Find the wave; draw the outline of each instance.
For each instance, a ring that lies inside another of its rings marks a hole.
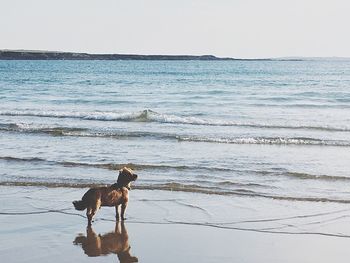
[[[340,176],[324,175],[325,174],[319,175],[305,173],[291,172],[287,172],[285,173],[281,173],[282,176],[293,177],[299,179],[319,180],[332,181],[349,181],[350,179],[350,177],[342,176]]]
[[[148,137],[160,139],[177,139],[176,135],[169,134],[165,133],[151,132],[144,132],[140,131],[134,132],[130,131],[130,132],[107,130],[93,130],[86,128],[60,127],[39,126],[35,125],[19,123],[0,123],[0,131],[17,132],[23,133],[38,134],[45,134],[55,136],[65,136],[86,137],[109,138],[114,138],[118,139],[127,138],[139,138]]]
[[[344,204],[350,204],[350,199],[341,199],[324,197],[302,196],[289,196],[274,194],[265,193],[244,189],[223,189],[215,187],[210,187],[202,186],[195,184],[169,183],[164,183],[162,184],[149,184],[133,185],[131,189],[140,190],[155,190],[166,191],[183,192],[207,194],[217,195],[232,196],[240,196],[260,198],[265,198],[286,201],[315,202],[339,203]],[[105,184],[90,183],[78,182],[63,182],[21,181],[0,181],[0,186],[16,186],[29,187],[68,188],[87,188],[105,186]]]
[[[154,122],[158,123],[181,124],[194,125],[217,126],[230,126],[245,127],[271,129],[298,129],[334,131],[345,132],[350,132],[350,127],[345,126],[343,127],[331,126],[327,125],[323,126],[293,125],[281,124],[247,123],[225,120],[219,120],[205,119],[189,116],[177,116],[175,115],[158,113],[149,109],[141,111],[129,112],[110,112],[100,111],[88,112],[66,111],[57,111],[49,110],[45,111],[39,110],[1,110],[0,115],[7,116],[28,116],[37,117],[60,118],[76,118],[86,120],[109,121],[140,122]]]
[[[118,170],[126,166],[134,170],[175,170],[179,171],[194,170],[217,171],[233,171],[232,169],[226,168],[215,167],[199,166],[176,165],[158,164],[146,164],[124,163],[119,164],[115,163],[89,163],[66,161],[57,161],[47,160],[42,158],[32,157],[24,158],[8,156],[0,156],[0,160],[12,162],[18,162],[41,163],[49,165],[58,165],[68,167],[86,167],[99,168],[111,170]]]
[[[1,158],[0,156],[0,160],[10,161],[21,162],[45,162],[49,163],[51,162],[44,159],[35,157],[23,158],[7,156],[2,156]]]
[[[350,181],[350,177],[320,174],[321,175],[307,173],[286,171],[278,169],[264,170],[243,170],[232,168],[209,166],[200,166],[157,164],[116,163],[91,163],[67,161],[57,161],[42,159],[44,158],[32,157],[24,158],[8,156],[0,156],[0,160],[11,162],[37,163],[41,163],[45,165],[57,165],[67,167],[88,167],[112,170],[118,170],[126,166],[138,171],[149,170],[157,170],[165,172],[172,170],[182,172],[196,172],[200,171],[208,173],[215,173],[220,172],[246,174],[251,174],[259,176],[270,176],[279,177],[283,176],[297,179],[310,180],[339,181]],[[223,185],[231,184],[233,182],[225,181],[218,184]]]
[[[291,138],[285,137],[287,138],[281,137],[249,137],[245,138],[240,137],[236,138],[220,138],[200,137],[196,137],[178,137],[179,141],[200,142],[220,143],[237,144],[257,144],[280,145],[305,145],[328,146],[341,146],[346,147],[350,146],[350,142],[341,140],[324,140],[312,138],[299,137]]]
[[[316,104],[298,103],[293,104],[291,103],[287,104],[283,104],[263,103],[253,103],[249,105],[251,106],[260,107],[272,108],[270,107],[279,108],[296,108],[315,109],[321,109],[319,108],[325,109],[323,108],[337,109],[341,108],[342,109],[346,108],[350,108],[350,105],[346,104],[322,104],[324,105]],[[345,102],[347,101],[342,101]]]
[[[332,181],[350,181],[350,177],[344,176],[327,175],[323,174],[318,174],[320,175],[300,172],[280,171],[250,171],[259,175],[266,176],[282,177],[281,176],[305,180],[313,180]]]
[[[55,136],[75,136],[84,135],[84,131],[88,133],[89,129],[85,128],[62,127],[50,127],[43,125],[39,126],[35,126],[30,124],[22,123],[0,123],[0,131],[20,132],[27,133],[38,133],[47,134]]]
[[[41,127],[25,124],[14,124],[16,123],[4,124],[0,124],[0,131],[20,132],[25,133],[42,134],[46,134],[54,136],[65,136],[86,137],[109,138],[121,139],[128,138],[144,138],[163,139],[192,142],[226,143],[229,144],[253,144],[276,145],[300,145],[333,146],[350,147],[350,141],[340,140],[325,140],[313,138],[301,137],[238,137],[207,137],[178,135],[174,134],[157,132],[144,132],[140,131],[134,132],[126,132],[102,130],[98,131],[90,130],[86,128],[58,127]]]
[[[40,110],[0,110],[0,115],[7,116],[28,116],[37,117],[60,118],[74,118],[87,120],[110,121],[126,121],[145,122],[154,120],[157,121],[152,117],[156,116],[161,115],[151,110],[147,110],[132,112],[113,112],[99,111],[89,112],[67,111],[60,111],[48,110],[44,111]]]

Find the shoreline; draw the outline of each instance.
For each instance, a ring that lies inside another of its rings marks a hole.
[[[86,228],[87,224],[84,212],[74,210],[71,201],[80,197],[87,189],[0,186],[1,192],[0,197],[4,205],[0,215],[0,253],[4,262],[70,262],[74,261],[89,262],[93,256],[95,262],[103,261],[108,257],[117,262],[123,257],[128,257],[130,262],[153,262],[176,262],[180,261],[187,262],[327,262],[331,260],[338,262],[345,262],[350,254],[347,249],[350,233],[343,233],[340,238],[337,234],[348,229],[346,217],[349,211],[345,206],[334,207],[323,204],[316,204],[313,212],[301,202],[287,205],[283,202],[250,198],[227,198],[220,196],[215,197],[203,194],[137,190],[132,190],[125,225],[114,222],[114,208],[102,208],[97,214],[91,229]],[[314,222],[325,221],[324,225]],[[335,220],[335,218],[345,218],[345,220]],[[288,228],[287,224],[294,225]],[[26,255],[24,258],[17,255]]]

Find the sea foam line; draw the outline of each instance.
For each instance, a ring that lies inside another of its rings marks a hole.
[[[241,122],[226,120],[220,120],[206,119],[190,116],[180,116],[169,114],[158,113],[151,110],[147,109],[142,111],[128,112],[104,112],[100,111],[88,112],[71,111],[37,110],[0,110],[0,115],[7,116],[30,116],[37,117],[60,118],[75,118],[87,120],[108,121],[140,122],[154,122],[159,123],[180,124],[195,125],[218,126],[233,126],[271,129],[305,129],[316,130],[335,131],[346,132],[350,131],[350,127],[347,126],[341,127],[325,125],[321,126],[309,125],[301,125],[274,124]]]
[[[256,144],[279,145],[302,145],[325,146],[341,146],[346,147],[350,146],[350,142],[342,140],[325,140],[312,138],[298,137],[294,137],[290,138],[286,137],[247,137],[225,138],[198,137],[193,136],[191,137],[178,137],[179,141],[200,142],[218,143],[237,144]]]
[[[59,127],[44,127],[26,124],[0,124],[0,131],[17,132],[23,133],[44,134],[55,136],[66,136],[85,137],[108,138],[122,139],[125,138],[149,138],[167,140],[173,140],[191,142],[225,143],[228,144],[250,144],[273,145],[298,145],[321,146],[333,146],[350,147],[350,141],[342,140],[328,140],[315,138],[301,137],[224,137],[192,136],[190,136],[173,134],[169,133],[156,132],[130,131],[102,130],[92,130],[85,128]]]

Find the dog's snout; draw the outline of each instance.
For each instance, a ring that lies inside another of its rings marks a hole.
[[[136,174],[132,175],[134,176],[134,180],[136,180],[138,177],[138,175]]]

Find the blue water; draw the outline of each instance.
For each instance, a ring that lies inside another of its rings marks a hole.
[[[33,185],[55,187],[86,187],[92,185],[113,183],[117,175],[116,171],[124,165],[134,168],[140,176],[135,187],[148,190],[161,189],[166,191],[193,192],[225,195],[229,198],[236,195],[287,200],[291,202],[305,201],[350,202],[350,62],[341,61],[0,61],[0,185]]]

